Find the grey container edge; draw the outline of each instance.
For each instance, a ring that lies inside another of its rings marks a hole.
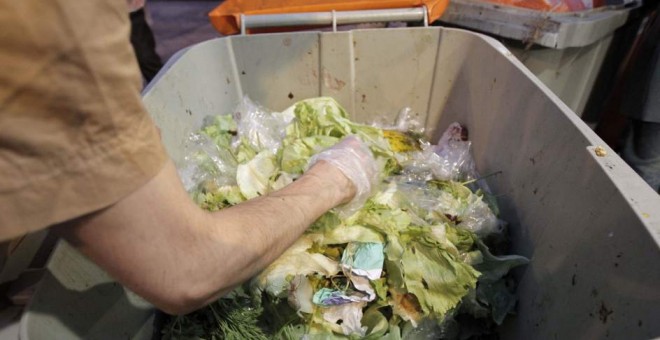
[[[478,169],[483,173],[503,171],[489,182],[499,196],[503,219],[510,221],[514,252],[531,257],[533,263],[516,273],[520,277],[518,315],[505,323],[501,330],[504,339],[602,337],[634,339],[660,336],[660,270],[660,198],[565,105],[538,80],[500,43],[485,36],[457,29],[435,28],[413,28],[391,30],[360,30],[336,33],[295,33],[221,38],[201,43],[182,52],[144,93],[144,103],[163,132],[163,142],[175,162],[183,157],[182,143],[188,133],[200,127],[204,116],[230,112],[244,94],[265,106],[278,111],[305,97],[324,95],[335,97],[358,121],[370,121],[376,114],[392,121],[400,108],[408,106],[425,118],[429,135],[436,138],[445,125],[456,120],[469,127]],[[51,338],[55,335],[83,338],[149,338],[151,306],[121,287],[72,248],[62,242],[49,263],[49,272],[21,321],[21,339]],[[592,149],[601,144],[609,154],[598,158]]]
[[[631,11],[639,7],[641,2],[635,1],[628,5],[612,5],[584,11],[563,13],[543,11],[504,5],[475,0],[454,0],[440,19],[441,21],[461,26],[467,28],[494,34],[502,37],[521,41],[555,49],[562,49],[572,47],[584,47],[594,43],[611,34],[626,22]]]
[[[619,28],[628,22],[631,12],[641,6],[641,2],[636,0],[626,5],[607,6],[595,9],[577,12],[561,13],[548,12],[491,3],[477,0],[452,0],[440,21],[457,27],[471,29],[505,39],[504,43],[520,60],[573,110],[581,117],[587,110],[593,115],[594,108],[587,106],[591,96],[603,96],[598,93],[592,94],[600,72],[616,72],[602,69],[605,58],[611,49],[613,38]]]

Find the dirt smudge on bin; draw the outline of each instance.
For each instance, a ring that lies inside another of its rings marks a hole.
[[[604,302],[605,301],[602,301],[599,310],[599,317],[600,321],[604,324],[607,323],[609,317],[613,314],[613,310],[607,308]]]
[[[347,83],[337,78],[332,76],[330,73],[323,69],[322,74],[322,75],[325,87],[329,88],[336,91],[340,91],[346,84]]]

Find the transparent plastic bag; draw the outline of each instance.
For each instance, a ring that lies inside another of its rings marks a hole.
[[[502,228],[497,218],[489,207],[487,203],[482,200],[478,195],[472,195],[460,212],[462,220],[457,226],[471,231],[480,237],[484,237],[491,234],[501,232]]]
[[[399,131],[406,132],[424,133],[424,123],[419,119],[419,115],[413,111],[411,107],[404,107],[399,113],[397,117],[396,122],[393,128]]]
[[[424,219],[430,212],[437,212],[454,219],[458,221],[457,226],[471,231],[481,237],[502,232],[503,226],[483,198],[459,184],[457,189],[446,188],[442,189],[430,187],[423,181],[411,181],[407,175],[390,178],[390,184],[396,188],[397,195],[395,206],[400,206],[415,213],[415,224],[426,225]],[[387,204],[385,195],[381,195],[379,199],[381,204]],[[461,191],[456,194],[456,190]]]
[[[433,174],[437,179],[444,180],[458,180],[473,179],[476,171],[473,159],[470,151],[471,143],[467,138],[467,130],[458,123],[453,122],[445,131],[435,146],[432,146],[433,151],[439,156],[439,163],[435,163],[433,170]]]
[[[434,174],[441,172],[440,168],[443,168],[444,161],[435,153],[435,149],[429,145],[422,145],[422,150],[420,151],[409,153],[405,159],[400,160],[400,161],[404,167],[402,173],[409,181],[426,181],[434,179],[447,179],[438,177]]]
[[[226,185],[236,185],[236,180],[235,176],[237,164],[233,156],[228,150],[220,148],[207,136],[201,133],[192,133],[184,144],[185,155],[183,163],[178,170],[181,179],[186,190],[191,191],[200,184],[214,185],[218,187]]]
[[[420,151],[407,152],[400,160],[404,169],[401,174],[389,180],[397,186],[399,191],[405,198],[410,209],[418,211],[437,211],[460,220],[459,227],[467,229],[482,237],[491,234],[501,232],[503,226],[496,216],[497,207],[490,208],[494,203],[488,187],[484,180],[480,179],[471,152],[471,142],[467,140],[467,130],[458,123],[452,123],[443,134],[437,145],[422,144]],[[450,185],[445,189],[434,189],[429,187],[426,182],[434,179],[443,181],[464,182],[467,187],[460,184]],[[398,127],[407,128],[404,122]]]
[[[280,147],[285,135],[285,130],[294,117],[292,112],[287,111],[283,112],[273,112],[266,109],[253,101],[248,97],[244,96],[242,101],[238,106],[234,112],[234,119],[237,123],[238,127],[238,137],[236,141],[245,140],[256,150],[268,150],[275,154]]]
[[[236,176],[238,164],[237,159],[230,149],[236,150],[237,155],[241,157],[241,152],[236,148],[241,141],[246,141],[252,149],[253,154],[250,158],[262,151],[267,150],[274,154],[279,148],[284,137],[285,129],[293,118],[293,112],[271,112],[252,101],[249,97],[245,96],[237,106],[232,115],[234,120],[229,116],[206,117],[205,126],[200,133],[192,133],[184,144],[185,156],[183,163],[178,170],[185,188],[189,191],[200,185],[215,187],[219,187],[227,185],[237,185]],[[230,128],[233,136],[227,143],[231,143],[233,147],[229,149],[228,144],[223,147],[218,145],[214,139],[204,133],[210,127],[214,128],[214,133],[224,134]],[[227,117],[221,121],[220,117]]]
[[[417,149],[413,151],[398,155],[398,159],[403,167],[403,174],[413,181],[427,181],[432,179],[460,181],[474,179],[476,172],[473,160],[470,151],[471,144],[462,134],[467,131],[457,123],[452,123],[444,133],[436,146],[428,143],[420,142]],[[409,115],[402,110],[402,119],[397,124],[396,128],[409,128],[413,127],[415,123],[406,117]]]

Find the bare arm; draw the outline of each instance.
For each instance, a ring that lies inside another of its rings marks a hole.
[[[156,177],[139,189],[113,206],[60,227],[68,240],[119,281],[168,313],[182,314],[198,308],[216,299],[237,285],[253,276],[274,260],[296,240],[307,227],[327,210],[353,197],[355,189],[351,182],[336,168],[326,162],[319,162],[294,183],[276,192],[215,213],[208,213],[195,206],[183,188],[172,162],[168,163]]]

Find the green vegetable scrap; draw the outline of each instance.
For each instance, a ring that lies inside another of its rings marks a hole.
[[[270,338],[259,325],[259,317],[263,312],[263,308],[252,305],[248,296],[239,288],[203,309],[184,316],[175,317],[164,329],[166,339],[217,339],[240,340],[246,339],[265,340]]]
[[[381,170],[381,184],[362,208],[350,217],[342,218],[332,210],[314,222],[301,238],[268,267],[248,283],[211,305],[186,316],[173,318],[163,330],[167,337],[215,339],[350,339],[400,339],[426,337],[456,338],[461,334],[483,334],[483,330],[461,330],[462,315],[481,320],[481,324],[500,324],[514,309],[516,300],[508,273],[513,268],[529,261],[521,256],[494,256],[484,241],[492,233],[501,233],[500,224],[481,190],[472,191],[467,184],[428,177],[428,167],[443,166],[426,141],[419,141],[420,132],[394,131],[351,122],[343,108],[332,98],[314,98],[298,102],[292,107],[269,118],[286,128],[277,150],[258,147],[263,143],[249,139],[258,134],[243,131],[231,115],[217,117],[199,133],[214,143],[213,155],[200,153],[191,158],[205,174],[191,192],[195,201],[206,210],[218,210],[279,189],[297,179],[304,171],[311,157],[349,135],[357,135],[369,146]],[[230,173],[222,173],[217,169],[231,169]]]

